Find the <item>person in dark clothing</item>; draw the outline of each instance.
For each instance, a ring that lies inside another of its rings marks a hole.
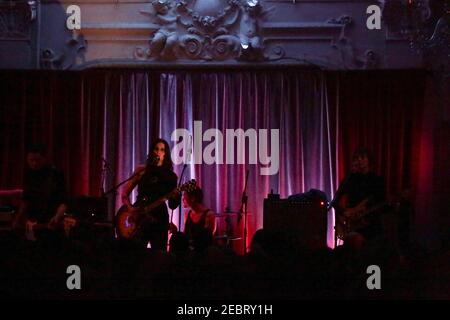
[[[202,189],[198,185],[195,189],[185,192],[182,199],[183,203],[183,207],[191,209],[185,214],[184,224],[185,222],[184,233],[189,241],[190,249],[200,251],[213,244],[213,237],[216,227],[214,211],[205,206],[203,202],[204,195]],[[171,227],[171,232],[175,233],[177,230],[176,226],[172,224]]]
[[[45,146],[40,145],[34,145],[27,152],[26,160],[27,164],[27,169],[24,175],[23,190],[23,194],[18,213],[12,226],[16,229],[25,228],[28,234],[39,225],[44,225],[49,229],[55,229],[62,220],[67,207],[66,204],[67,200],[65,183],[63,173],[51,165],[47,163]]]
[[[361,148],[354,153],[351,173],[342,182],[339,187],[335,198],[332,202],[332,206],[336,209],[337,219],[337,227],[343,227],[343,221],[346,221],[345,229],[349,227],[353,230],[346,230],[346,234],[351,231],[360,233],[367,239],[377,236],[381,231],[381,224],[380,215],[385,199],[385,190],[383,178],[379,176],[373,171],[372,158],[370,153],[367,149]],[[353,221],[354,229],[346,222]]]
[[[170,148],[167,142],[162,139],[157,139],[153,144],[145,166],[141,166],[136,169],[132,177],[122,192],[122,201],[131,211],[135,207],[142,207],[150,204],[168,194],[173,193],[169,200],[169,209],[176,209],[180,203],[179,194],[176,190],[177,184],[177,176],[173,171],[173,164],[171,158]],[[150,243],[152,249],[166,251],[167,247],[169,224],[169,216],[166,204],[163,203],[155,209],[141,222],[137,238],[139,242]],[[137,185],[138,193],[136,204],[132,205],[128,196]]]
[[[200,250],[204,249],[213,243],[213,236],[216,228],[214,211],[206,207],[203,203],[203,192],[201,188],[198,187],[193,190],[184,193],[183,204],[186,207],[190,207],[190,209],[185,216],[185,227],[184,231],[188,238],[189,239],[191,248],[195,250]]]

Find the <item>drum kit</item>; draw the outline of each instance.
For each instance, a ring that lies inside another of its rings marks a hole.
[[[231,246],[233,241],[238,241],[243,239],[243,230],[244,226],[243,215],[241,212],[235,211],[231,211],[227,208],[223,213],[216,213],[215,217],[216,219],[216,230],[214,239],[218,245],[225,246]]]

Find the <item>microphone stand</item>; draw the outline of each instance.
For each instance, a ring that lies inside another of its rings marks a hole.
[[[246,177],[244,189],[242,194],[241,203],[241,208],[240,206],[239,213],[238,222],[240,222],[242,212],[244,215],[244,246],[244,255],[246,254],[247,250],[247,209],[248,197],[246,192],[249,173],[249,170],[247,170],[246,175]]]
[[[135,172],[128,178],[122,181],[118,184],[114,186],[103,194],[103,196],[105,196],[113,192],[114,192],[121,186],[132,179],[140,173]],[[160,159],[159,158],[155,158],[155,156],[152,161],[156,161]]]
[[[112,198],[108,198],[107,195],[113,191],[111,190],[105,193],[105,186],[107,182],[108,176],[110,179],[114,179],[114,174],[109,165],[107,161],[104,157],[101,157],[101,158],[103,165],[101,173],[100,194],[100,198],[102,202],[106,205],[106,213],[108,221],[112,217],[114,217],[114,212],[111,212],[111,208],[115,208],[112,202],[113,200]]]
[[[100,195],[102,198],[105,194],[104,186],[106,178],[106,173],[107,169],[105,164],[104,163],[101,171],[101,175],[100,190]]]
[[[183,179],[184,173],[187,167],[187,163],[188,158],[185,159],[187,160],[185,160],[178,184],[178,189],[181,185],[182,179]],[[178,226],[180,232],[181,230],[181,225],[183,210],[182,199],[180,202],[180,209],[179,220],[179,224]],[[192,145],[191,147],[192,142],[192,136],[190,136],[189,145],[191,146],[190,150],[189,151],[189,157],[192,156]],[[172,219],[171,217],[171,221],[172,223]],[[173,214],[173,209],[172,212]]]
[[[110,189],[104,193],[103,192],[103,196],[105,196],[113,192],[114,192],[121,186],[132,179],[138,174],[134,173],[128,178],[122,181],[118,184],[114,186]]]
[[[104,157],[101,158],[103,165],[101,173],[101,177],[100,190],[101,197],[104,197],[106,194],[104,190],[104,185],[105,185],[108,174],[108,173],[112,175],[113,175],[113,173],[108,163]]]
[[[181,185],[181,182],[187,165],[185,164],[184,163],[183,169],[178,182],[177,187],[178,189]],[[179,220],[178,231],[181,231],[181,224],[182,206],[181,199],[180,201],[180,209]],[[167,251],[171,250],[170,249],[169,245],[171,237],[171,231],[169,226],[168,236]],[[171,209],[170,220],[169,225],[171,225],[173,221],[173,215],[174,209]]]
[[[183,212],[182,199],[180,202],[180,210],[179,219],[179,223],[178,228],[180,232],[181,230],[182,212]],[[178,189],[181,185],[181,184],[187,164],[184,164],[182,172],[180,176],[180,178],[178,184]],[[172,222],[173,215],[173,211],[172,209],[172,213],[171,222]]]

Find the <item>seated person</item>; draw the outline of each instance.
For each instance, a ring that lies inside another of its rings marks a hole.
[[[185,215],[185,227],[184,232],[188,238],[191,249],[196,250],[202,250],[213,244],[213,237],[216,228],[215,215],[214,211],[206,207],[203,203],[203,192],[201,188],[197,187],[193,191],[185,192],[182,199],[184,208],[190,207],[190,209]],[[172,233],[176,231],[176,227],[172,223],[171,228]]]
[[[13,229],[25,229],[26,233],[32,235],[30,240],[35,240],[33,230],[42,225],[42,229],[55,229],[64,217],[64,213],[66,210],[66,192],[64,178],[63,174],[53,166],[47,163],[45,146],[39,145],[35,145],[28,149],[26,157],[27,169],[24,175],[23,188],[23,193],[18,212],[13,223]]]
[[[332,201],[333,206],[336,210],[337,226],[336,230],[345,237],[349,232],[356,232],[362,235],[366,240],[381,236],[381,214],[385,207],[385,190],[383,178],[374,172],[373,157],[369,151],[363,147],[354,152],[351,172],[347,177],[340,185],[336,194],[335,200]]]

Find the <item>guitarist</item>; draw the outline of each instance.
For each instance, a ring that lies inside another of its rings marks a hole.
[[[383,178],[377,175],[373,170],[373,159],[370,152],[364,148],[360,148],[353,153],[352,162],[352,168],[351,172],[341,183],[336,193],[336,197],[332,202],[332,206],[335,208],[338,220],[355,217],[360,214],[376,206],[385,201],[385,190]],[[369,215],[364,226],[352,231],[359,232],[367,241],[379,235],[381,231],[381,221],[378,212],[375,211],[374,214]]]
[[[18,213],[13,222],[13,228],[17,230],[25,230],[27,234],[33,234],[33,241],[35,235],[38,240],[46,235],[49,235],[49,230],[54,230],[62,221],[66,207],[66,191],[64,177],[63,173],[47,162],[45,145],[33,145],[27,151],[26,159],[27,167],[24,175],[23,190],[23,194],[19,208]],[[38,229],[38,225],[43,227]]]
[[[125,186],[122,192],[121,196],[123,204],[128,206],[129,210],[134,210],[139,211],[138,207],[143,207],[153,202],[177,188],[177,176],[173,171],[173,165],[171,157],[170,147],[166,141],[162,139],[157,139],[152,143],[149,155],[145,166],[141,166],[136,169],[131,179]],[[146,245],[149,241],[152,249],[165,251],[167,246],[169,225],[169,216],[166,204],[162,203],[159,207],[152,211],[150,215],[145,217],[141,223],[136,239]],[[180,203],[179,194],[169,199],[169,209],[176,209]],[[132,206],[129,196],[136,185],[138,191],[137,202]]]

